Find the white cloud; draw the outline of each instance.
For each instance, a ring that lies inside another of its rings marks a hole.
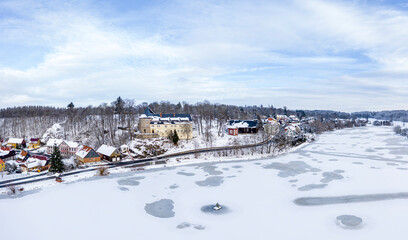
[[[20,17],[5,17],[0,23],[0,37],[8,36],[5,42],[15,41],[20,44],[43,45],[53,50],[44,53],[42,62],[34,62],[29,69],[19,69],[12,66],[0,66],[0,82],[5,90],[13,94],[17,86],[24,86],[26,96],[15,102],[0,98],[0,104],[4,106],[38,104],[65,106],[67,102],[73,101],[79,106],[114,100],[117,96],[154,101],[166,100],[195,102],[206,99],[216,102],[243,104],[286,105],[293,108],[317,108],[351,110],[404,107],[407,99],[403,94],[407,92],[404,82],[408,73],[408,48],[406,44],[408,40],[408,14],[399,10],[349,2],[326,2],[314,1],[261,1],[257,3],[236,1],[216,2],[184,1],[171,4],[162,11],[158,8],[137,12],[137,19],[155,19],[147,24],[138,26],[123,26],[133,15],[125,13],[114,19],[104,18],[94,10],[90,11],[87,5],[78,7],[68,4],[62,6],[27,2],[20,4],[14,2],[0,5]]]

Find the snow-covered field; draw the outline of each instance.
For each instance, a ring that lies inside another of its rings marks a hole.
[[[406,220],[408,216],[408,140],[393,133],[391,127],[370,127],[348,129],[322,134],[314,143],[306,145],[290,153],[274,158],[258,160],[203,163],[124,173],[113,173],[106,177],[94,177],[50,186],[39,190],[29,190],[13,198],[0,194],[2,229],[0,239],[191,239],[388,239],[406,239]],[[218,203],[225,207],[217,214],[205,212],[207,205]],[[357,224],[360,218],[363,222],[356,226],[347,226],[335,219],[343,215],[352,215],[357,218],[345,217],[349,225]]]

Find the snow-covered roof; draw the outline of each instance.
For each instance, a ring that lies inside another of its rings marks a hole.
[[[8,143],[19,144],[20,144],[25,140],[22,138],[10,138],[8,141]]]
[[[92,149],[91,147],[84,145],[80,147],[76,153],[77,156],[81,158],[85,158]]]
[[[47,142],[46,146],[49,147],[53,147],[54,145],[58,146],[63,142],[65,141],[61,139],[49,139]]]
[[[63,141],[71,148],[77,148],[79,145],[79,143],[72,141]]]
[[[106,156],[110,156],[115,152],[116,148],[111,146],[105,145],[103,145],[98,148],[97,153],[99,153]]]
[[[42,167],[46,165],[46,161],[44,160],[42,160],[35,158],[30,157],[30,159],[29,157],[25,163],[25,165],[27,168]]]

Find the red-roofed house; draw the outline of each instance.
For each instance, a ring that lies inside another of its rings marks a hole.
[[[99,154],[92,148],[88,146],[82,145],[84,146],[79,147],[79,150],[75,153],[77,160],[84,164],[92,164],[97,163],[101,161],[101,158]]]

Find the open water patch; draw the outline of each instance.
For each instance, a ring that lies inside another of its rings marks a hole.
[[[294,203],[301,206],[316,206],[336,204],[354,203],[367,202],[382,201],[389,200],[404,199],[408,199],[408,192],[404,192],[400,193],[393,193],[377,194],[355,195],[336,196],[332,197],[308,197],[298,198],[294,200]]]
[[[141,180],[145,178],[146,177],[140,176],[139,177],[135,177],[123,179],[118,180],[117,183],[122,186],[136,186],[140,184],[141,183],[137,180]]]
[[[321,189],[326,187],[328,185],[326,184],[309,184],[298,188],[299,191],[308,191],[316,189]]]
[[[341,174],[334,172],[324,172],[322,175],[323,177],[324,178],[319,181],[323,183],[328,183],[334,180],[339,180],[344,178]]]
[[[129,188],[123,187],[119,187],[119,190],[124,191],[129,191]]]
[[[179,187],[177,184],[174,184],[168,187],[171,189],[175,189]]]
[[[177,172],[178,175],[189,176],[194,176],[195,174],[194,173],[182,172]]]
[[[155,217],[162,218],[170,218],[175,216],[175,212],[173,211],[174,207],[174,203],[173,200],[169,199],[162,199],[151,203],[147,203],[145,207],[145,212]]]
[[[317,168],[311,166],[302,161],[293,161],[286,163],[282,163],[276,162],[263,166],[263,168],[268,169],[275,169],[280,171],[278,174],[279,177],[283,177],[284,178],[292,176],[296,176],[302,174],[310,172],[320,172],[321,170]]]
[[[229,208],[226,206],[222,205],[222,208],[218,210],[216,210],[214,209],[214,205],[206,205],[202,207],[201,206],[201,211],[205,213],[217,215],[222,215],[227,213],[230,212]]]
[[[207,166],[203,166],[202,168],[204,171],[210,175],[219,175],[223,174],[223,172],[218,170],[216,170],[217,166],[211,165],[205,165]]]
[[[195,182],[198,186],[205,187],[205,186],[212,187],[219,186],[223,183],[224,179],[223,177],[219,176],[209,176],[211,177],[207,177],[205,180],[201,181],[197,181]]]
[[[361,228],[361,225],[363,221],[362,218],[352,215],[341,215],[336,218],[336,219],[339,226],[346,229],[357,229]]]

